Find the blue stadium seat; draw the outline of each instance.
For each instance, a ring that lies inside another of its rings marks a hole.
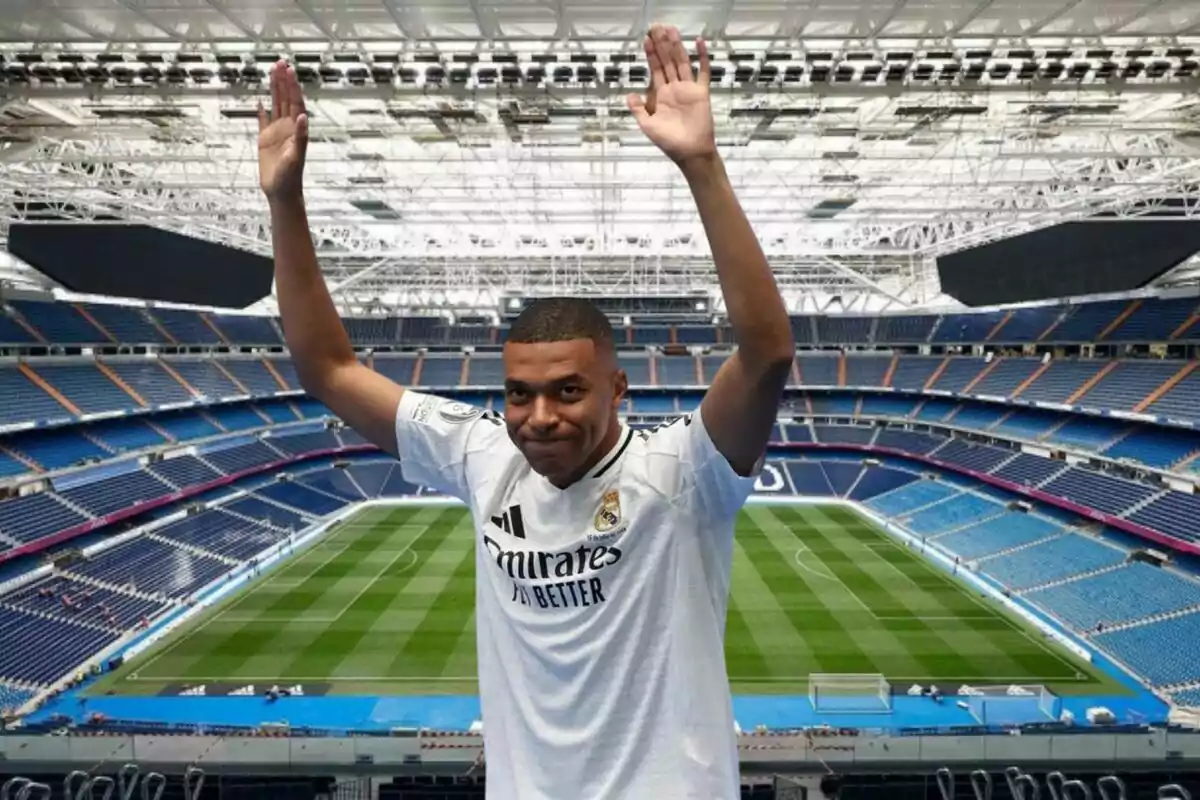
[[[356,463],[349,468],[349,472],[368,499],[378,498],[393,469],[398,466],[392,462],[370,462],[368,463]]]
[[[980,396],[1009,398],[1021,384],[1041,366],[1041,360],[1030,358],[1001,358],[971,389],[971,394]]]
[[[197,554],[160,541],[143,537],[137,537],[94,556],[84,563],[71,564],[68,573],[104,582],[117,587],[129,587],[141,592],[153,594],[160,592],[170,597],[180,598],[193,593],[212,582],[231,569],[230,564],[215,557]]]
[[[505,375],[503,361],[499,355],[475,354],[469,359],[467,385],[476,386],[491,386],[498,387],[504,385]]]
[[[1044,518],[1020,512],[1004,512],[999,516],[995,516],[965,529],[939,537],[936,541],[939,546],[966,560],[974,560],[1025,545],[1063,533],[1063,528]],[[995,510],[1003,510],[998,505]]]
[[[260,401],[252,404],[251,408],[266,417],[274,423],[286,423],[295,422],[300,419],[291,403],[284,401]]]
[[[233,376],[239,382],[254,396],[268,396],[283,391],[260,359],[222,359],[221,363]]]
[[[198,454],[204,461],[226,474],[231,474],[283,460],[283,456],[259,441],[250,443],[205,450]]]
[[[716,328],[710,326],[680,325],[676,328],[676,340],[679,344],[690,345],[709,345],[717,343]]]
[[[873,387],[882,386],[892,360],[891,356],[862,355],[846,354],[846,385],[856,387]]]
[[[258,496],[319,517],[336,512],[346,505],[346,500],[332,497],[292,481],[274,483],[260,488],[255,491]]]
[[[912,391],[922,391],[925,385],[940,365],[944,359],[937,357],[915,356],[902,356],[897,363],[897,367],[893,375],[892,386],[897,389]]]
[[[873,465],[866,467],[857,484],[849,494],[849,498],[860,502],[864,502],[878,495],[893,491],[918,479],[918,476],[908,472]]]
[[[1169,491],[1129,516],[1130,521],[1190,542],[1200,542],[1200,496],[1173,491]]]
[[[959,410],[948,420],[949,424],[962,428],[982,431],[989,430],[1009,413],[1007,407],[981,403],[965,402],[959,405]]]
[[[1130,303],[1125,300],[1118,300],[1082,304],[1072,307],[1062,322],[1043,341],[1047,342],[1086,343],[1095,341],[1099,336],[1118,316]]]
[[[279,531],[291,533],[299,532],[309,527],[312,523],[297,511],[267,502],[253,495],[249,495],[219,507],[226,512],[257,521]]]
[[[955,495],[906,517],[899,518],[902,524],[917,535],[931,535],[965,526],[991,517],[1003,512],[1004,506],[981,496],[969,493]]]
[[[1132,563],[1115,570],[1030,593],[1025,597],[1081,631],[1091,630],[1101,623],[1111,626],[1194,607],[1200,606],[1200,584],[1193,578],[1185,578],[1169,570],[1142,563]]]
[[[1167,469],[1200,451],[1200,438],[1194,433],[1181,430],[1171,430],[1156,428],[1143,428],[1130,434],[1103,451],[1104,455],[1114,459],[1128,458],[1153,467]]]
[[[279,375],[283,380],[287,387],[284,391],[294,391],[303,389],[293,363],[290,358],[269,358],[265,360]]]
[[[1182,298],[1162,299],[1152,298],[1144,300],[1142,304],[1114,330],[1105,337],[1105,341],[1151,343],[1168,341],[1173,332],[1190,318],[1200,302],[1195,296]]]
[[[110,343],[109,339],[68,303],[54,303],[37,301],[11,300],[10,305],[49,342],[60,344],[101,344]]]
[[[1098,450],[1121,437],[1130,429],[1127,423],[1105,418],[1073,415],[1064,418],[1066,422],[1042,438],[1044,441],[1091,450]]]
[[[85,437],[82,429],[72,426],[40,431],[30,431],[14,435],[8,441],[7,445],[10,449],[21,453],[47,469],[52,470],[75,466],[93,459],[104,459],[110,456],[109,452],[95,442]]]
[[[270,320],[264,317],[243,315],[221,314],[213,314],[210,318],[231,344],[244,345],[279,345],[283,343]]]
[[[789,461],[785,463],[787,472],[797,493],[801,496],[832,496],[834,491],[820,462],[816,461]]]
[[[156,425],[164,430],[178,441],[187,441],[220,435],[223,431],[214,425],[211,421],[197,411],[181,411],[164,414],[158,414],[153,418]]]
[[[1120,515],[1136,504],[1147,499],[1157,492],[1153,488],[1126,480],[1101,474],[1075,467],[1071,468],[1042,487],[1042,491],[1114,515]]]
[[[1019,409],[1013,411],[991,429],[999,435],[1035,440],[1063,421],[1063,415],[1032,409]]]
[[[148,472],[136,470],[131,472],[82,483],[75,483],[66,488],[57,488],[57,493],[75,505],[96,516],[103,516],[135,505],[141,502],[171,494],[172,488]]]
[[[1192,421],[1200,419],[1200,370],[1194,370],[1160,397],[1145,408],[1144,413],[1157,415],[1172,419]]]
[[[192,387],[211,400],[240,396],[244,394],[227,376],[209,360],[184,360],[172,358],[166,362]]]
[[[862,473],[864,466],[861,461],[831,461],[827,460],[822,462],[822,467],[825,473],[829,484],[836,496],[844,496],[852,489]]]
[[[994,447],[960,439],[953,439],[940,449],[934,456],[938,461],[959,465],[965,468],[985,473],[989,472],[1014,455],[1014,451],[998,447]]]
[[[640,387],[653,385],[650,372],[650,359],[644,355],[622,352],[618,354],[620,368],[625,371],[630,386]]]
[[[167,440],[157,431],[152,428],[143,419],[131,418],[106,420],[88,424],[83,428],[91,439],[98,441],[115,452],[123,452],[137,450],[164,444]]]
[[[253,406],[238,404],[214,406],[207,409],[206,413],[216,423],[227,431],[241,431],[258,429],[267,427],[270,422],[254,411]]]
[[[978,312],[966,314],[951,314],[943,316],[930,341],[938,343],[951,343],[982,342],[986,340],[990,332],[1005,318],[1006,312],[994,311],[990,312]]]
[[[220,339],[216,333],[201,317],[199,313],[193,311],[176,309],[154,308],[148,312],[156,319],[172,338],[180,344],[191,345],[220,344]]]
[[[1117,565],[1125,560],[1125,552],[1074,533],[1068,533],[1062,537],[1040,543],[1016,552],[982,561],[980,567],[982,571],[1004,584],[1016,590],[1030,588],[1077,575]]]
[[[154,406],[193,402],[194,397],[154,360],[118,361],[105,359],[105,363],[129,386],[149,404]]]
[[[893,429],[885,429],[879,433],[874,443],[876,447],[887,447],[918,455],[927,454],[941,446],[947,441],[947,437],[924,433]]]
[[[855,397],[844,394],[813,394],[810,399],[811,408],[814,414],[824,416],[832,416],[851,417],[856,413],[857,402]]]
[[[825,425],[813,424],[814,439],[820,443],[831,444],[843,444],[870,445],[876,436],[878,429],[874,427]]]
[[[831,353],[799,353],[796,360],[798,364],[802,382],[807,386],[838,386],[839,358],[837,354]]]
[[[917,399],[912,397],[902,397],[883,395],[864,395],[859,415],[894,418],[900,418],[910,416],[916,407]]]
[[[984,358],[972,357],[958,357],[950,360],[949,364],[930,388],[935,390],[953,392],[963,392],[970,383],[981,374],[986,364]]]
[[[873,317],[867,316],[819,316],[815,318],[817,329],[817,341],[822,344],[868,344],[871,339],[871,331],[875,321]]]
[[[212,482],[221,477],[219,473],[192,455],[185,455],[164,460],[148,465],[148,470],[171,485],[180,489]]]
[[[946,499],[960,493],[957,488],[943,483],[926,479],[922,479],[885,494],[877,496],[865,504],[882,514],[891,517],[898,517],[921,508]]]
[[[276,544],[282,539],[282,534],[259,523],[226,513],[218,509],[210,509],[155,530],[156,536],[203,550],[209,553],[238,560],[246,560]]]
[[[16,423],[32,421],[48,421],[72,419],[71,413],[18,370],[11,367],[0,367],[0,395],[4,400],[0,405],[0,424]]]
[[[267,439],[271,446],[288,454],[296,455],[323,450],[335,450],[341,448],[341,443],[335,434],[330,430],[293,434],[281,432]]]
[[[1064,312],[1064,308],[1060,306],[1049,306],[1045,307],[1017,309],[1009,320],[991,340],[995,343],[1010,344],[1036,342]]]
[[[9,537],[23,543],[31,542],[41,537],[85,522],[87,518],[67,506],[49,493],[37,493],[0,502],[0,532]]]
[[[158,345],[167,343],[167,339],[148,319],[143,308],[104,304],[86,303],[81,306],[120,343],[128,345]]]
[[[917,316],[905,315],[896,316],[881,315],[876,326],[875,341],[879,343],[919,343],[927,341],[929,336],[939,317],[932,315]]]
[[[415,369],[418,357],[414,354],[406,354],[390,355],[376,354],[371,365],[375,371],[387,377],[402,386],[413,386]]]
[[[692,356],[675,356],[661,355],[654,358],[659,386],[699,386],[700,382],[697,370],[697,359]]]
[[[0,678],[45,685],[57,680],[84,662],[93,654],[117,639],[118,634],[112,630],[91,627],[77,622],[49,618],[26,611],[0,607],[0,638],[6,645],[0,649]],[[57,646],[52,648],[43,647],[45,642],[55,642]],[[39,653],[37,658],[28,657],[33,652]]]
[[[0,344],[24,345],[37,343],[37,339],[27,330],[12,318],[8,314],[4,308],[0,305]]]
[[[1015,459],[1009,462],[992,473],[995,477],[1010,481],[1019,485],[1029,487],[1035,487],[1046,481],[1066,467],[1065,462],[1022,453],[1017,455]]]
[[[1090,361],[1055,360],[1050,366],[1019,395],[1020,400],[1051,403],[1064,403],[1103,367],[1103,362]]]
[[[54,364],[39,362],[30,365],[42,378],[85,414],[137,408],[136,402],[123,390],[91,363]]]
[[[1192,683],[1200,680],[1200,614],[1193,613],[1182,616],[1093,636],[1094,643],[1155,685],[1174,685]]]
[[[1122,361],[1077,401],[1080,406],[1107,409],[1129,410],[1134,408],[1156,388],[1177,372],[1184,365],[1180,362],[1168,361]]]
[[[456,387],[460,385],[463,362],[462,356],[435,355],[427,355],[422,362],[420,381],[421,385],[438,389]]]

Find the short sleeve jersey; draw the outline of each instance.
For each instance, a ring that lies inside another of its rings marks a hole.
[[[754,477],[739,476],[713,444],[698,412],[645,432],[623,428],[619,441],[582,480],[561,490],[533,471],[509,438],[500,415],[436,396],[406,390],[395,423],[403,478],[464,501],[473,513],[476,550],[476,623],[479,678],[489,800],[539,800],[631,798],[738,798],[738,756],[723,646],[735,518],[753,487]]]

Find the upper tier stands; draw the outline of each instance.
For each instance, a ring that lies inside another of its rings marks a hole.
[[[803,345],[938,344],[988,343],[997,345],[1036,344],[1188,342],[1200,341],[1199,297],[1166,299],[1122,300],[972,313],[866,316],[794,316],[791,323],[797,342]],[[158,345],[163,346],[282,345],[278,319],[235,314],[97,304],[11,300],[0,316],[0,344],[27,346],[47,342],[62,345]],[[357,345],[474,345],[503,343],[507,329],[473,324],[449,325],[441,317],[348,318],[345,323],[352,340]],[[669,325],[641,324],[618,328],[618,342],[634,345],[692,344],[699,345],[728,344],[733,341],[728,329],[691,324]]]

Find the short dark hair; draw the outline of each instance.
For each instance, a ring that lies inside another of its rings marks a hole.
[[[599,346],[613,347],[614,343],[614,332],[608,317],[594,304],[585,298],[569,297],[537,298],[525,308],[513,323],[506,341],[517,343],[539,343],[565,341],[575,339],[590,339]]]

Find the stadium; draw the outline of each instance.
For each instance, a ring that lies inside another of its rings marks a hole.
[[[538,296],[588,296],[611,317],[630,391],[621,411],[630,428],[650,428],[694,411],[736,342],[697,212],[674,168],[644,139],[623,100],[649,80],[639,37],[660,18],[710,43],[717,142],[788,307],[797,351],[761,474],[737,522],[725,643],[746,800],[876,796],[884,790],[910,797],[1188,797],[1200,787],[1200,227],[1200,6],[1189,0],[788,0],[684,5],[418,1],[24,0],[0,14],[0,565],[0,797],[252,797],[423,800],[483,797],[488,780],[477,682],[473,519],[462,503],[406,481],[399,465],[304,391],[286,344],[272,277],[272,231],[257,177],[256,113],[273,62],[294,62],[312,114],[305,192],[320,266],[361,364],[406,386],[503,413],[503,347],[512,320]]]

